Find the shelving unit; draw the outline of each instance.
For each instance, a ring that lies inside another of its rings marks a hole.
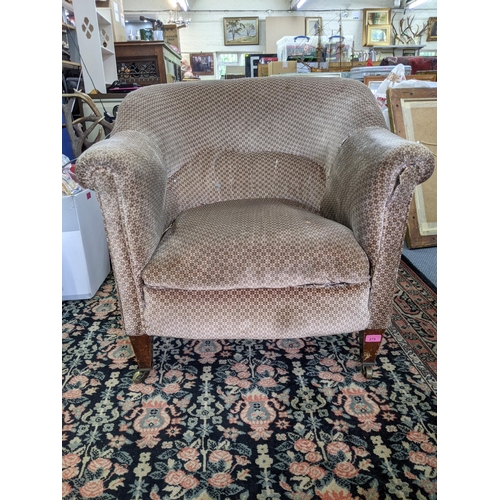
[[[386,53],[391,52],[393,56],[401,56],[405,55],[418,56],[421,49],[425,47],[425,45],[387,45],[385,46],[376,46],[370,47],[375,50]],[[411,52],[411,54],[407,53]]]
[[[67,50],[70,56],[70,60],[73,66],[75,65],[79,65],[79,57],[78,46],[76,38],[76,31],[75,27],[70,24],[62,22],[62,37],[63,41],[67,46]],[[63,65],[68,61],[63,60]]]
[[[80,300],[93,297],[110,271],[110,260],[101,211],[95,192],[88,190],[84,190],[70,196],[62,196],[62,300]],[[64,89],[69,76],[74,77],[83,73],[86,94],[94,89],[94,82],[99,90],[106,92],[105,82],[116,74],[116,64],[114,58],[113,31],[109,22],[110,13],[96,11],[94,0],[75,0],[71,3],[62,0],[62,41],[66,42],[70,60],[62,60],[63,86],[63,107],[68,101]],[[63,128],[63,153],[73,158],[73,152],[66,152],[65,147],[71,150],[71,145],[65,128]],[[72,119],[81,116],[81,105],[72,108]],[[63,111],[63,125],[65,122],[65,115]],[[100,60],[95,56],[101,54]]]
[[[114,47],[114,39],[110,8],[96,8],[95,0],[73,0],[73,10],[75,17],[76,30],[83,74],[85,92],[89,94],[95,91],[106,93],[107,89],[117,78],[116,61]]]

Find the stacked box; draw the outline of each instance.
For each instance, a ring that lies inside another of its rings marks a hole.
[[[268,76],[276,75],[280,74],[295,73],[297,72],[297,61],[274,61],[268,63],[267,66]]]

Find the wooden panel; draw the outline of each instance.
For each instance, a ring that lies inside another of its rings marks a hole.
[[[437,81],[437,73],[429,74],[419,74],[409,75],[405,76],[406,80],[430,81],[435,82]],[[384,81],[387,77],[387,75],[364,75],[364,84],[369,86],[370,82],[378,81]]]
[[[298,16],[284,16],[280,17],[266,17],[265,27],[266,25],[266,53],[277,53],[277,41],[286,36],[297,36],[305,34],[305,22],[304,17]]]

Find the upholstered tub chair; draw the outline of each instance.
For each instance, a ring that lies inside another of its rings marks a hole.
[[[76,171],[80,184],[95,191],[101,206],[125,331],[130,337],[138,365],[134,380],[140,380],[154,367],[152,337],[166,336],[207,340],[240,338],[283,339],[359,332],[362,371],[370,379],[384,331],[390,325],[393,297],[411,198],[416,185],[426,180],[435,168],[432,153],[422,145],[398,137],[389,130],[372,92],[364,84],[346,78],[274,77],[151,85],[128,94],[120,105],[111,136],[87,149],[77,160]]]

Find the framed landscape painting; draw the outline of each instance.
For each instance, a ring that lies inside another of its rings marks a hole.
[[[223,18],[224,40],[224,45],[228,46],[239,45],[259,45],[259,27],[258,25],[259,17],[242,17],[240,18]]]
[[[390,45],[391,26],[385,26],[372,25],[368,26],[366,46],[381,46]]]

